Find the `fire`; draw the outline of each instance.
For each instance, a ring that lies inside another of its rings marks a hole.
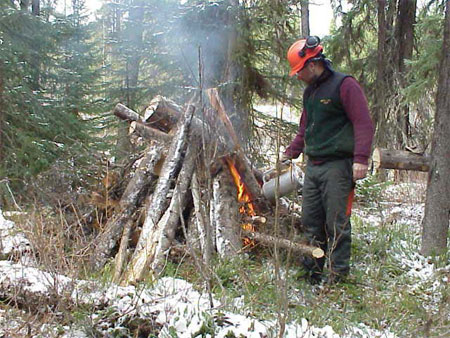
[[[250,216],[257,216],[253,205],[251,202],[250,194],[248,193],[239,173],[234,164],[234,160],[227,158],[226,160],[238,192],[237,194],[238,202],[241,203],[241,207],[239,209],[240,213],[249,215]],[[240,226],[245,230],[256,231],[255,227],[249,223],[245,223]],[[244,238],[243,242],[245,247],[251,246],[255,245],[254,241],[248,238]]]
[[[233,161],[228,158],[226,160],[230,170],[234,182],[237,188],[238,192],[238,202],[242,204],[240,208],[240,212],[248,214],[250,216],[254,216],[256,215],[253,204],[251,203],[251,199],[243,182],[240,175],[235,166]]]

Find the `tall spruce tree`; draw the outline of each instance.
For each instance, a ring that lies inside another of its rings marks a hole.
[[[1,3],[0,33],[1,45],[0,62],[3,75],[2,98],[1,153],[3,157],[0,167],[0,175],[11,181],[13,188],[19,189],[26,186],[30,180],[38,174],[48,169],[58,160],[64,160],[66,164],[74,165],[74,159],[79,159],[88,142],[91,129],[81,113],[88,114],[96,112],[90,103],[94,99],[93,80],[94,58],[87,42],[89,38],[87,27],[82,25],[82,21],[75,19],[76,14],[71,18],[56,16],[52,7],[45,7],[41,11],[47,11],[44,17],[48,17],[49,21],[43,21],[38,15],[32,15],[23,2],[20,9],[9,3]]]
[[[422,243],[421,252],[426,255],[443,253],[447,252],[448,234],[450,218],[450,140],[449,136],[450,132],[450,98],[449,94],[450,88],[450,2],[446,1],[445,9],[444,32],[437,93],[436,98],[436,111],[432,144],[431,162],[428,181],[425,208],[425,213],[422,226],[423,226]]]

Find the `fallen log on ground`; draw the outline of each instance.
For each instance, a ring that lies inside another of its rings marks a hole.
[[[299,243],[283,238],[276,237],[266,234],[247,230],[243,229],[242,232],[245,236],[247,236],[251,239],[253,239],[265,246],[272,247],[277,246],[284,249],[291,250],[295,252],[311,256],[315,258],[319,258],[324,257],[325,254],[324,251],[320,248],[306,244]]]

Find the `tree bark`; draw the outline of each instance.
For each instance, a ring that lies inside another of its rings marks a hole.
[[[32,14],[36,16],[39,16],[40,14],[40,0],[32,0]]]
[[[160,96],[156,96],[151,102],[145,111],[143,119],[144,124],[169,134],[173,134],[175,130],[174,128],[178,122],[183,113],[182,108],[172,101]],[[216,128],[216,118],[205,113],[205,120],[202,120],[194,116],[191,123],[191,134],[194,139],[203,140],[208,143],[215,141],[220,149],[220,153],[224,153],[230,151],[231,147],[227,141],[222,130]]]
[[[375,104],[373,108],[373,120],[377,130],[382,132],[377,132],[375,136],[377,138],[375,143],[382,147],[387,147],[389,142],[387,136],[396,131],[390,127],[389,120],[396,117],[391,117],[393,114],[392,108],[388,107],[388,102],[391,98],[389,93],[395,93],[394,84],[394,75],[397,71],[396,63],[388,61],[396,59],[396,46],[395,41],[392,37],[394,34],[394,20],[397,9],[397,0],[392,1],[378,0],[377,10],[378,14],[378,34],[377,57],[377,70],[375,92]]]
[[[20,9],[23,11],[28,11],[30,3],[29,0],[20,0]]]
[[[3,65],[0,59],[0,162],[3,162],[4,156],[4,152],[5,146],[4,142],[5,126],[5,117],[6,119],[4,96],[4,78]]]
[[[396,32],[396,40],[398,47],[396,55],[398,59],[397,58],[398,69],[400,73],[404,73],[405,69],[406,69],[405,60],[411,58],[413,52],[414,38],[414,29],[416,10],[417,5],[416,0],[399,0],[397,15]]]
[[[116,255],[114,264],[114,268],[113,283],[120,283],[120,278],[128,258],[127,251],[130,238],[132,230],[134,223],[134,218],[129,218],[126,223],[124,227],[123,232],[120,243],[118,252]]]
[[[277,246],[284,249],[291,250],[298,253],[311,256],[316,258],[320,258],[324,256],[324,251],[320,248],[305,244],[294,242],[290,240],[283,238],[275,237],[270,235],[252,231],[246,230],[242,230],[242,233],[250,238],[255,240],[263,245],[272,247],[276,245]]]
[[[442,55],[436,100],[436,109],[430,168],[428,180],[424,219],[422,224],[423,230],[421,252],[425,255],[429,255],[435,253],[444,253],[447,249],[447,242],[449,225],[450,209],[450,112],[450,4],[447,0],[445,10],[444,33]]]
[[[310,34],[309,12],[309,0],[302,0],[300,4],[301,8],[301,32],[300,32],[302,37],[308,37]]]
[[[163,143],[170,143],[172,139],[172,136],[170,135],[153,128],[149,127],[142,123],[141,122],[133,121],[130,125],[130,134],[136,131],[138,135],[149,140],[156,140]]]
[[[143,122],[143,120],[141,116],[133,110],[129,108],[125,105],[118,103],[115,107],[112,113],[121,119],[124,120],[131,122],[132,121]]]
[[[128,184],[120,200],[120,211],[116,217],[110,219],[106,225],[104,232],[99,235],[91,263],[97,269],[102,268],[110,256],[112,251],[117,244],[119,238],[123,231],[125,225],[136,209],[139,195],[142,189],[150,183],[152,178],[151,174],[153,173],[156,166],[161,157],[162,151],[162,146],[150,146],[147,150],[138,168],[136,169],[135,174]]]
[[[211,226],[215,228],[216,247],[219,255],[221,258],[234,256],[242,249],[242,242],[239,233],[239,205],[237,201],[237,189],[227,168],[224,165],[224,169],[217,174],[213,180],[213,199],[211,202]]]
[[[162,270],[165,256],[169,249],[175,236],[176,229],[180,223],[180,218],[183,217],[182,212],[185,208],[187,203],[187,196],[191,181],[197,157],[195,144],[190,144],[187,149],[182,168],[178,176],[177,181],[171,200],[170,204],[156,227],[161,230],[159,239],[157,241],[157,247],[152,261],[150,261],[153,272],[158,273]]]
[[[176,125],[179,118],[182,114],[182,107],[178,105],[174,102],[162,96],[159,95],[152,99],[152,100],[147,108],[146,108],[143,119],[145,122],[151,126],[155,125],[156,128],[167,133]]]
[[[392,54],[396,59],[399,83],[402,89],[406,86],[406,69],[405,60],[412,58],[414,39],[414,30],[416,7],[416,0],[399,0],[395,35],[397,47],[396,52]],[[397,116],[398,126],[397,138],[399,142],[399,146],[406,146],[411,135],[409,119],[409,106],[404,104],[400,109]]]
[[[377,54],[377,70],[375,90],[375,96],[377,104],[373,107],[373,116],[374,124],[378,127],[385,124],[384,118],[384,112],[386,111],[385,94],[385,81],[386,63],[388,59],[385,57],[387,26],[385,12],[386,0],[378,0],[378,31]],[[381,135],[377,136],[382,146],[385,146],[384,133],[377,133]]]
[[[122,284],[132,283],[142,279],[146,268],[148,268],[149,264],[155,253],[156,245],[155,238],[159,238],[161,231],[158,224],[168,205],[167,195],[175,180],[180,170],[180,165],[182,161],[182,156],[186,148],[186,143],[190,125],[195,109],[193,105],[189,105],[186,111],[184,118],[180,121],[177,135],[173,140],[166,160],[161,171],[161,175],[156,186],[152,201],[148,207],[146,213],[146,218],[134,253],[130,263],[128,269],[125,273]]]
[[[201,194],[197,175],[198,174],[194,173],[191,184],[191,188],[194,206],[195,224],[191,223],[188,226],[197,228],[191,232],[193,233],[197,233],[200,247],[205,264],[209,264],[213,252],[215,247],[214,245],[212,228],[205,209],[205,205],[203,204],[201,198]]]
[[[421,171],[428,171],[429,169],[430,157],[423,155],[415,154],[411,152],[399,150],[390,150],[386,149],[376,148],[373,153],[372,158],[375,170],[381,168],[388,169],[410,170]]]

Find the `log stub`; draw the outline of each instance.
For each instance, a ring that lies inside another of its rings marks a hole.
[[[428,172],[429,168],[429,157],[425,155],[416,154],[411,152],[402,150],[388,149],[376,148],[373,153],[372,158],[375,170],[381,168],[386,169],[409,170]]]

